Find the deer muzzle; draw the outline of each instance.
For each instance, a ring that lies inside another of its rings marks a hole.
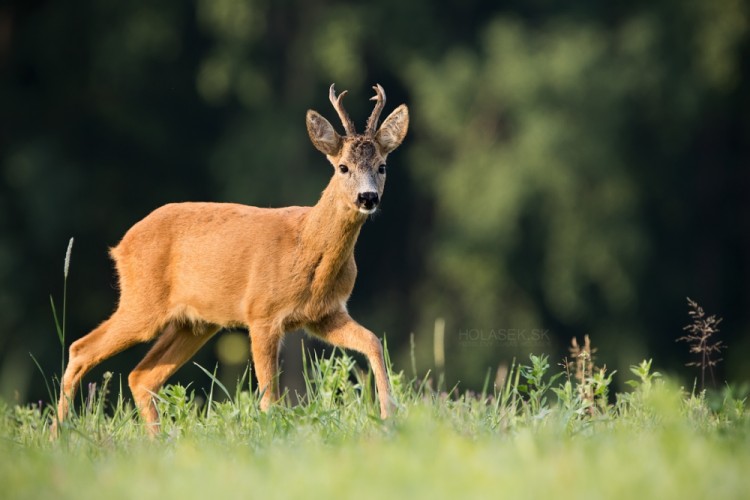
[[[369,192],[363,192],[358,194],[357,201],[357,206],[360,212],[365,213],[371,213],[375,211],[378,205],[379,201],[379,197],[377,192],[367,191]]]

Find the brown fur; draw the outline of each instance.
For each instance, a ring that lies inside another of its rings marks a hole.
[[[301,328],[333,344],[365,353],[374,372],[383,419],[392,412],[392,402],[380,342],[373,333],[356,323],[347,313],[346,302],[352,292],[357,271],[353,255],[354,246],[367,215],[358,211],[357,196],[364,180],[377,187],[377,194],[381,197],[386,175],[377,169],[384,164],[388,154],[402,142],[408,127],[408,109],[402,104],[385,121],[376,134],[339,136],[327,120],[314,111],[308,111],[307,126],[311,141],[337,169],[316,206],[270,209],[234,204],[208,203],[184,203],[164,205],[133,226],[111,252],[119,277],[121,294],[118,307],[111,317],[87,335],[72,344],[58,407],[58,421],[64,420],[80,380],[94,365],[135,344],[157,339],[145,357],[128,376],[133,397],[151,433],[158,431],[158,417],[152,397],[173,373],[196,353],[207,340],[224,327],[247,326],[250,332],[252,353],[264,411],[279,398],[276,380],[279,345],[285,332]],[[349,173],[341,173],[338,165],[348,165]]]

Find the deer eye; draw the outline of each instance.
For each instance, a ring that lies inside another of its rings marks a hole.
[[[384,165],[380,165],[378,168],[379,175],[380,174],[385,174],[386,172],[386,166]]]
[[[349,168],[345,165],[342,164],[338,166],[339,170],[342,174],[345,174],[349,172]]]

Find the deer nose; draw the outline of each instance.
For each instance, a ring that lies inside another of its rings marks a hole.
[[[379,199],[379,195],[375,192],[364,192],[358,194],[357,202],[360,207],[365,209],[370,210],[374,208],[378,205]]]

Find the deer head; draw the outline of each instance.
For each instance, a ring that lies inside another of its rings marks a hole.
[[[357,134],[354,126],[343,106],[342,99],[348,92],[344,91],[336,97],[333,83],[329,90],[329,98],[343,124],[345,132],[344,137],[338,134],[328,120],[313,110],[308,110],[306,122],[309,136],[314,146],[325,155],[335,169],[334,175],[331,181],[341,198],[345,200],[345,206],[365,214],[372,214],[377,208],[383,193],[386,175],[386,161],[388,154],[399,146],[406,135],[409,121],[408,108],[403,104],[395,109],[378,129],[378,121],[385,104],[385,93],[380,85],[373,86],[376,94],[372,99],[376,102],[363,134]]]

